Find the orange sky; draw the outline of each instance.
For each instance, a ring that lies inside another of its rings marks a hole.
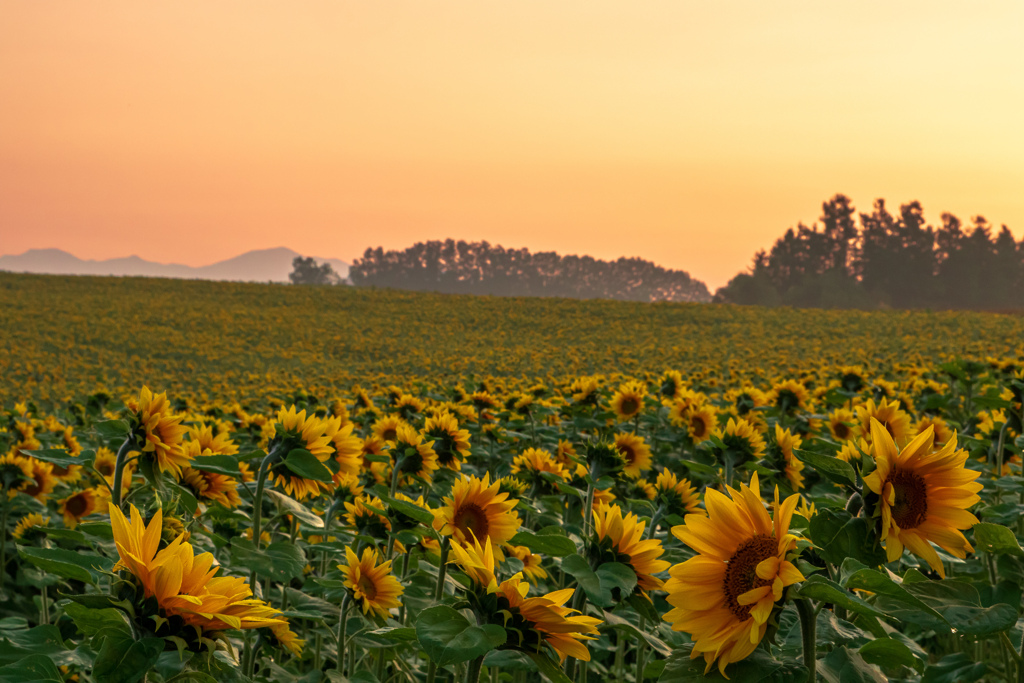
[[[1024,225],[1024,2],[833,2],[552,0],[507,2],[395,0],[385,2],[222,0],[126,1],[8,0],[0,5],[0,255],[55,245],[86,259],[138,254],[146,259],[202,265],[254,248],[287,246],[304,253],[352,260],[368,246],[404,247],[420,240],[451,237],[608,258],[638,255],[720,286],[792,224],[817,218],[822,200],[843,191],[864,211],[879,196],[892,205],[919,198],[932,222],[942,210],[1008,224],[1019,237]]]

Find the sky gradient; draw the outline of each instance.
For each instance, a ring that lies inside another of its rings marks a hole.
[[[637,256],[686,271],[717,289],[788,227],[817,219],[822,201],[841,191],[865,212],[877,196],[894,206],[918,198],[932,224],[944,210],[1008,225],[1020,239],[1024,224],[1024,2],[760,2],[549,0],[510,3],[310,0],[298,3],[256,1],[88,2],[9,0],[0,9],[0,255],[57,246],[85,259],[137,255],[156,261],[204,265],[256,248],[286,246],[307,254],[352,260],[370,245],[401,249],[417,241],[450,237],[605,258]]]

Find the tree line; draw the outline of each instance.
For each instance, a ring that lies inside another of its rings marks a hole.
[[[353,284],[411,290],[461,294],[478,294],[504,296],[542,296],[587,299],[600,298],[639,301],[709,302],[712,297],[705,284],[683,271],[666,269],[639,258],[620,258],[614,261],[605,261],[586,256],[562,256],[553,252],[532,253],[526,249],[510,249],[487,243],[449,240],[418,243],[404,250],[367,249],[351,266],[349,276]]]
[[[716,302],[807,307],[973,309],[999,310],[1024,307],[1024,240],[1019,244],[1005,224],[998,231],[982,216],[976,216],[966,225],[952,213],[941,213],[941,225],[933,226],[926,223],[920,201],[900,205],[898,212],[891,212],[882,198],[875,201],[871,212],[857,214],[849,198],[840,193],[822,204],[821,222],[808,226],[801,223],[790,229],[767,251],[758,251],[749,270],[737,275],[714,295]]]

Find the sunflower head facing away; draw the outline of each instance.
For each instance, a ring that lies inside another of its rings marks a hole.
[[[789,525],[800,495],[794,494],[780,504],[777,487],[771,517],[760,497],[758,478],[754,473],[750,486],[742,485],[739,490],[727,487],[728,495],[709,489],[704,497],[709,516],[687,515],[684,525],[673,527],[672,533],[697,553],[694,557],[672,567],[665,589],[672,609],[662,617],[676,630],[689,633],[695,642],[691,657],[704,656],[708,672],[716,661],[723,676],[729,663],[741,660],[753,652],[765,634],[769,617],[784,595],[784,588],[804,579],[791,561],[798,540],[789,531]]]
[[[978,493],[984,487],[976,481],[981,473],[965,468],[969,453],[958,449],[955,432],[942,449],[934,449],[934,430],[930,426],[900,451],[884,425],[877,420],[871,420],[872,447],[877,469],[864,479],[865,485],[879,498],[873,513],[881,522],[881,535],[890,563],[899,558],[905,548],[924,560],[944,578],[943,565],[932,543],[961,559],[974,550],[961,531],[972,527],[979,520],[966,509],[980,501]]]
[[[658,559],[664,552],[660,539],[643,539],[646,522],[640,521],[635,513],[629,513],[623,516],[621,508],[617,505],[598,504],[594,512],[594,533],[598,542],[597,550],[601,555],[602,561],[623,563],[631,567],[635,572],[637,579],[636,591],[643,592],[662,588],[663,582],[653,575],[664,571],[670,567],[668,562]],[[623,595],[622,600],[630,597]]]
[[[143,387],[138,400],[134,403],[134,419],[137,423],[136,432],[142,439],[142,454],[153,458],[155,464],[161,472],[169,472],[180,477],[181,467],[187,465],[189,460],[182,447],[182,441],[188,429],[181,424],[185,416],[174,412],[165,393],[155,394],[147,387]]]
[[[742,418],[736,419],[730,418],[724,428],[717,429],[714,434],[724,445],[724,452],[719,456],[731,458],[734,465],[738,465],[751,460],[757,460],[764,456],[766,445],[764,437],[752,423]]]

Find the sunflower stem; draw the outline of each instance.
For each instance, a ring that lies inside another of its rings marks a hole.
[[[995,476],[998,480],[1002,475],[1004,460],[1004,444],[1005,436],[1008,424],[1005,420],[999,434],[996,457],[996,467]],[[997,486],[995,494],[996,504],[1001,504],[1001,489]]]
[[[1023,636],[1019,652],[1019,656],[1017,662],[1017,679],[1018,683],[1024,683],[1024,638]]]
[[[593,505],[595,493],[595,487],[593,483],[588,483],[588,487],[585,505],[583,512],[584,522],[583,528],[584,536],[589,536],[593,510]]]
[[[664,510],[664,506],[660,504],[652,516],[646,537],[650,539],[654,537],[657,527],[661,520]]]
[[[731,457],[727,452],[723,460],[723,475],[725,484],[727,487],[732,485],[733,473],[733,465]]]
[[[49,624],[49,612],[48,601],[47,588],[44,584],[41,588],[40,601],[40,624]]]
[[[617,645],[614,662],[614,668],[616,679],[621,683],[625,683],[625,651],[627,638],[621,631],[617,631]]]
[[[465,680],[466,683],[478,683],[479,680],[483,662],[483,654],[471,661],[468,667]]]
[[[278,445],[265,456],[261,462],[256,481],[256,489],[253,501],[252,539],[255,551],[259,551],[261,539],[262,505],[265,484],[270,467],[280,458],[282,446]],[[256,577],[255,568],[250,573],[250,586],[254,585]]]
[[[640,614],[638,624],[636,662],[635,683],[642,683],[644,677],[643,675],[645,664],[645,646],[646,642],[641,634],[645,631],[646,625],[644,616]]]
[[[805,598],[800,598],[794,601],[800,618],[802,638],[804,664],[808,671],[808,683],[816,683],[816,616],[810,602]]]
[[[121,498],[123,474],[126,464],[126,460],[131,448],[136,444],[134,433],[129,433],[120,447],[116,455],[115,467],[113,477],[113,484],[111,487],[111,502],[120,509],[122,501]]]
[[[434,598],[434,602],[438,602],[444,594],[444,589],[446,574],[446,568],[451,542],[449,536],[445,536],[442,542],[440,561],[438,569],[438,576],[437,583],[435,587]]]
[[[350,601],[350,597],[347,591],[343,599],[340,611],[337,653],[337,670],[341,676],[345,676],[345,667],[346,651],[345,644],[347,624],[347,613]]]

